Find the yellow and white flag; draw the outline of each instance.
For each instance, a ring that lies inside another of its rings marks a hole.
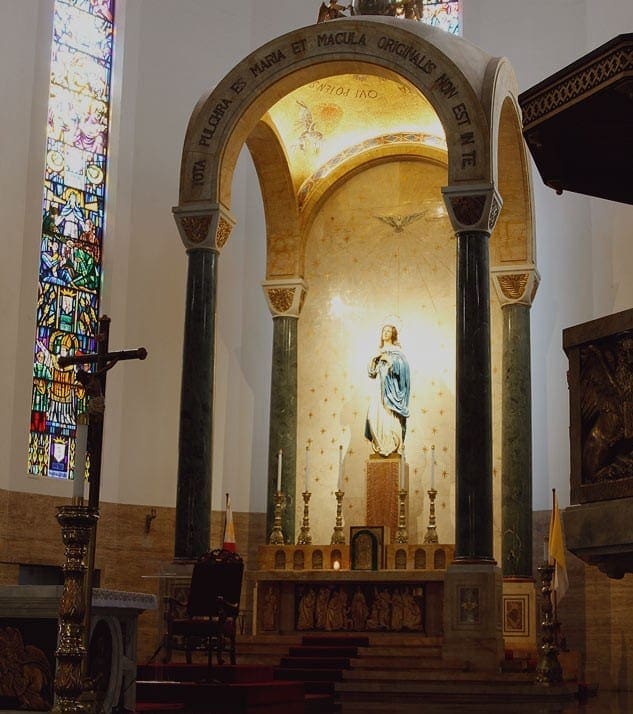
[[[561,600],[567,591],[569,586],[566,563],[564,535],[563,533],[562,522],[555,489],[553,489],[553,505],[549,530],[548,553],[549,564],[554,566],[552,588],[556,595],[557,603]]]

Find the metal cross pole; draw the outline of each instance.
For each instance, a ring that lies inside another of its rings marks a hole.
[[[92,364],[97,368],[93,371],[78,370],[75,379],[84,386],[88,399],[88,428],[87,451],[89,459],[89,497],[87,506],[82,503],[59,507],[57,518],[62,528],[62,536],[66,549],[66,562],[64,566],[64,587],[60,604],[59,645],[56,652],[58,663],[55,679],[56,712],[82,712],[85,704],[79,700],[86,687],[84,681],[88,673],[87,658],[89,641],[96,540],[96,523],[98,519],[106,378],[107,371],[120,361],[135,359],[143,360],[148,356],[145,348],[115,352],[108,352],[110,318],[102,315],[99,319],[96,353],[58,357],[58,363],[61,368]]]

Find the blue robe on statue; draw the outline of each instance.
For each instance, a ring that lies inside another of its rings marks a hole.
[[[374,452],[384,456],[402,452],[406,431],[406,420],[409,416],[410,374],[409,364],[403,352],[395,347],[387,347],[371,360],[368,370],[369,376],[376,381],[375,391],[368,410],[365,428],[365,436],[371,442]]]

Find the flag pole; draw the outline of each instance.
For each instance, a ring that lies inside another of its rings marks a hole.
[[[558,615],[559,587],[558,570],[560,566],[559,558],[550,553],[550,559],[553,563],[555,573],[552,591],[552,613],[554,642],[559,651],[567,649]],[[557,502],[556,489],[552,487],[552,516],[551,520],[552,528],[557,523],[562,535],[562,525],[560,521],[560,510]],[[564,549],[563,541],[559,544],[556,538],[555,548],[560,545]],[[550,533],[550,548],[552,539],[553,533]]]

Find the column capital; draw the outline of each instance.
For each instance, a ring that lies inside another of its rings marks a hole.
[[[491,268],[491,274],[496,292],[502,307],[514,304],[518,304],[531,307],[534,298],[540,282],[540,275],[534,265],[519,265],[509,268]]]
[[[449,186],[441,188],[445,203],[455,233],[480,231],[490,234],[494,228],[502,206],[503,202],[494,185],[481,183],[458,186]]]
[[[307,290],[307,285],[302,278],[290,278],[284,279],[267,280],[262,283],[267,302],[273,318],[281,316],[294,317],[298,318],[302,308]]]
[[[184,207],[177,206],[172,208],[172,212],[180,233],[181,240],[187,250],[198,249],[205,249],[219,253],[226,243],[236,222],[230,211],[220,204],[202,203]]]

